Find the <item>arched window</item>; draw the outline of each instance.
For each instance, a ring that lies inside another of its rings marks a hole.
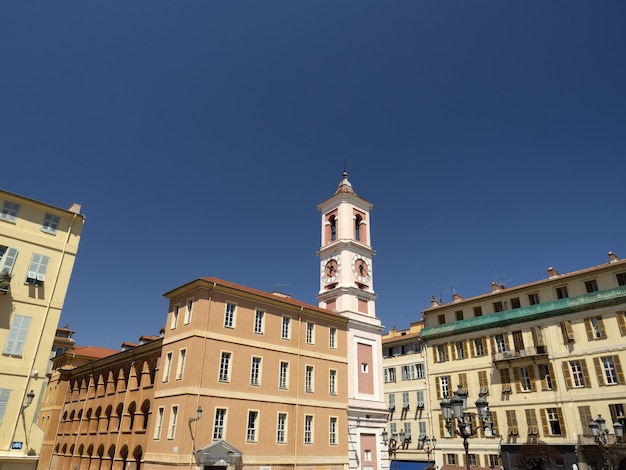
[[[150,410],[150,402],[149,400],[145,400],[142,405],[141,410],[143,417],[142,430],[146,430],[148,426],[148,421]]]
[[[337,238],[337,236],[336,218],[334,215],[329,218],[330,228],[330,240],[334,242]]]
[[[355,220],[355,240],[359,241],[361,240],[360,233],[360,227],[363,221],[362,217],[360,215],[356,215]]]
[[[134,450],[132,456],[135,463],[134,469],[136,470],[140,470],[141,466],[143,453],[141,446],[137,446]]]
[[[119,403],[116,409],[117,423],[117,429],[118,431],[121,430],[121,425],[123,417],[123,403]]]
[[[136,410],[136,404],[133,400],[128,407],[127,411],[129,415],[129,425],[128,430],[133,430],[134,423]]]
[[[112,405],[109,405],[106,409],[105,413],[106,417],[106,424],[105,431],[109,431],[110,424],[111,420],[112,412]]]

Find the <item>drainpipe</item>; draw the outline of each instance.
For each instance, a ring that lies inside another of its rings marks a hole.
[[[297,354],[297,364],[296,371],[297,369],[296,386],[296,404],[295,419],[296,423],[295,427],[294,450],[294,470],[298,467],[298,454],[297,450],[298,442],[298,432],[300,420],[299,414],[300,394],[300,377],[301,373],[300,369],[301,349],[301,328],[302,320],[301,316],[302,314],[303,308],[302,305],[298,314],[298,331]]]

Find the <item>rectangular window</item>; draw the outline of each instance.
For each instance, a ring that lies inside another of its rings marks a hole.
[[[439,376],[440,393],[440,397],[438,398],[442,399],[450,396],[450,377],[448,376],[442,376],[440,378]]]
[[[313,376],[314,370],[313,366],[306,366],[305,375],[305,392],[310,393],[314,392],[313,391]]]
[[[467,374],[465,373],[462,373],[458,374],[458,384],[462,390],[468,392],[468,385]]]
[[[493,305],[494,313],[502,312],[504,310],[503,303],[500,301],[496,302],[494,302]]]
[[[153,437],[155,441],[160,439],[163,424],[164,414],[164,409],[163,407],[159,407],[157,411],[157,414],[155,428]]]
[[[478,376],[479,386],[480,390],[479,393],[488,393],[488,388],[489,384],[488,383],[487,372],[483,370],[479,371],[478,372]]]
[[[564,435],[564,430],[562,426],[563,421],[560,408],[549,408],[545,410],[545,415],[547,419],[548,429],[551,435]]]
[[[569,364],[571,372],[571,376],[572,384],[574,388],[581,388],[585,387],[585,373],[583,363],[578,360],[573,361],[569,361]]]
[[[170,329],[175,329],[177,326],[179,315],[179,304],[175,305],[173,310],[171,322]]]
[[[500,374],[500,380],[502,387],[502,393],[511,393],[512,391],[511,386],[511,382],[510,371],[508,368],[504,368],[499,370]]]
[[[568,293],[567,286],[563,286],[555,288],[557,299],[562,299],[567,298],[569,297]]]
[[[189,299],[186,304],[186,308],[184,320],[184,324],[186,325],[190,323],[191,321],[192,312],[193,304],[193,299]]]
[[[415,364],[415,377],[418,378],[425,378],[425,368],[423,363],[417,363],[419,364]]]
[[[247,432],[246,438],[248,442],[256,442],[257,438],[258,413],[259,411],[249,411],[248,415]]]
[[[609,404],[609,407],[611,415],[611,423],[615,423],[619,422],[623,427],[626,427],[626,419],[625,408],[623,404]]]
[[[282,444],[286,443],[286,435],[287,417],[287,413],[279,413],[277,423],[277,443]]]
[[[250,384],[253,386],[260,386],[261,362],[261,357],[253,357],[251,367]]]
[[[405,439],[410,439],[411,437],[412,432],[411,427],[411,422],[404,421],[404,425]]]
[[[618,366],[621,374],[621,367],[618,356],[604,356],[606,357],[594,358],[594,362],[596,363],[596,367],[598,379],[600,385],[615,385],[619,383],[618,374]],[[621,383],[625,382],[622,373]]]
[[[229,382],[230,370],[229,365],[230,367],[231,353],[227,352],[222,352],[221,355],[219,375],[219,382]]]
[[[424,395],[424,391],[423,390],[419,390],[416,392],[417,396],[417,408],[419,409],[423,409],[425,405]]]
[[[27,316],[18,315],[14,315],[8,335],[3,354],[13,356],[21,357],[28,333],[32,318]]]
[[[528,299],[529,305],[536,305],[540,303],[539,298],[539,294],[537,293],[530,293],[532,294],[528,294]]]
[[[553,390],[553,376],[552,369],[550,364],[539,364],[538,366],[539,370],[540,378],[542,385],[542,390]]]
[[[304,443],[307,444],[312,444],[313,442],[313,416],[311,415],[306,415],[305,417],[304,430]]]
[[[446,344],[441,344],[436,346],[437,362],[446,362],[448,359],[448,350]]]
[[[508,431],[508,435],[511,436],[516,436],[520,433],[518,431],[518,427],[515,410],[506,410],[506,414]]]
[[[500,462],[499,455],[497,454],[489,454],[488,457],[489,467],[500,467]]]
[[[284,339],[290,339],[290,317],[283,316],[282,319],[282,327],[281,338]]]
[[[409,392],[402,392],[402,399],[403,403],[402,405],[404,410],[408,410],[410,406],[410,401]]]
[[[411,371],[412,365],[405,365],[401,367],[402,380],[404,381],[411,380],[412,378]]]
[[[390,411],[394,411],[395,409],[395,395],[394,393],[390,393],[388,396],[389,404],[389,409]]]
[[[445,315],[441,314],[442,315],[438,315],[438,323],[441,325],[445,324]]]
[[[177,367],[177,371],[176,380],[182,380],[185,366],[186,356],[186,349],[181,349],[179,353],[179,355]]]
[[[512,335],[513,337],[514,347],[515,351],[519,352],[524,350],[524,344],[522,331],[518,330],[517,331],[513,331]]]
[[[601,316],[595,316],[597,317],[585,318],[584,322],[586,330],[587,338],[590,341],[601,339],[606,339],[607,337],[603,321]]]
[[[391,367],[389,368],[385,368],[384,371],[384,379],[385,383],[397,382],[396,381],[396,371],[395,367]]]
[[[595,292],[599,290],[597,282],[597,280],[589,280],[591,281],[587,281],[584,283],[585,285],[586,292],[589,293]]]
[[[616,275],[616,279],[619,286],[623,286],[626,285],[626,272],[622,272],[624,273],[617,273]]]
[[[515,297],[517,298],[512,298],[510,299],[511,305],[511,309],[516,309],[521,307],[521,303],[519,297]]]
[[[445,454],[446,459],[446,463],[449,465],[453,465],[453,466],[457,465],[457,463],[456,454]]]
[[[423,438],[427,437],[427,425],[426,421],[420,421],[418,422],[419,434],[419,438]]]
[[[476,338],[473,340],[475,357],[480,357],[485,355],[486,353],[485,340],[482,336],[481,338]]]
[[[465,353],[465,342],[463,341],[456,341],[455,344],[456,360],[465,358],[466,354]]]
[[[29,267],[27,273],[26,283],[37,285],[45,281],[45,276],[50,259],[50,257],[41,254],[33,253]]]
[[[224,321],[224,327],[230,328],[234,328],[235,316],[236,305],[231,303],[227,303],[226,306]]]
[[[582,426],[583,435],[588,436],[592,436],[591,428],[588,426],[592,419],[591,408],[590,406],[579,406],[578,408]],[[611,421],[615,423],[615,420]]]
[[[162,378],[163,383],[167,383],[169,380],[169,378],[171,370],[173,353],[169,351],[166,355],[164,368],[163,379]]]
[[[309,344],[314,344],[314,323],[312,322],[307,322],[306,325],[306,343]]]
[[[456,320],[459,321],[463,320],[463,311],[461,310],[455,312]]]
[[[173,405],[171,409],[170,424],[168,432],[168,439],[170,440],[174,439],[175,435],[176,428],[178,415],[178,407],[177,405]]]
[[[288,362],[281,361],[279,367],[279,388],[283,390],[287,390],[288,388]]]
[[[528,435],[535,437],[539,435],[539,431],[537,418],[535,409],[526,409],[525,412],[528,430]]]
[[[266,313],[262,310],[256,310],[255,316],[254,331],[255,334],[263,334],[264,330],[264,313]]]
[[[500,353],[504,352],[507,350],[505,337],[501,334],[499,334],[495,336],[495,340],[497,352]]]
[[[51,234],[56,234],[56,232],[60,223],[60,217],[52,214],[46,213],[44,219],[41,229],[41,231]]]
[[[226,409],[221,408],[217,408],[215,412],[214,428],[213,433],[213,440],[223,440],[224,438],[225,421],[226,413]]]
[[[12,247],[0,246],[0,272],[5,273],[3,272],[11,273],[18,253],[17,249]]]
[[[329,394],[335,396],[333,395],[337,395],[337,371],[332,369],[329,372]]]
[[[564,344],[568,345],[567,344],[575,342],[575,338],[571,321],[567,320],[561,322],[561,327],[563,338]]]
[[[521,391],[525,392],[529,392],[533,391],[532,386],[532,379],[531,374],[528,367],[519,367],[517,369],[519,376],[519,383]]]
[[[482,316],[482,307],[480,306],[478,306],[473,308],[474,315],[475,317],[479,317]]]
[[[332,445],[337,445],[337,417],[330,417],[329,420],[329,444]]]
[[[335,349],[337,348],[336,343],[337,329],[331,327],[329,330],[329,348],[331,349]]]
[[[11,222],[16,222],[16,219],[19,212],[20,206],[19,204],[15,203],[5,200],[2,209],[0,213],[0,219],[5,220]]]
[[[477,455],[475,454],[468,454],[468,461],[470,466],[477,466]]]

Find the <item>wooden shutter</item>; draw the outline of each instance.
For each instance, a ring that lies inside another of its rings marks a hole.
[[[561,431],[561,435],[564,439],[566,436],[566,430],[563,413],[561,408],[560,407],[556,409],[559,423],[559,426]]]
[[[437,396],[440,400],[443,399],[441,391],[440,378],[438,377],[435,378],[436,390],[436,394]]]
[[[598,317],[597,323],[598,321],[598,327],[600,334],[601,339],[606,339],[607,337],[606,332],[603,321],[602,317]]]
[[[516,390],[519,394],[522,390],[520,379],[519,369],[518,367],[514,367],[513,370],[514,380],[516,388]]]
[[[468,358],[469,357],[468,350],[468,341],[463,341],[463,348],[464,358]]]
[[[625,336],[626,334],[626,312],[622,311],[618,311],[620,312],[616,312],[616,318],[618,323],[619,329],[621,336]]]
[[[585,318],[584,321],[585,328],[587,336],[588,341],[592,341],[596,338],[595,337],[593,329],[593,326],[590,318]]]
[[[565,381],[566,389],[572,389],[572,382],[569,364],[566,360],[562,364],[562,370],[563,376]]]
[[[541,408],[540,413],[542,424],[543,435],[547,437],[551,435],[547,417],[547,411],[546,409],[542,409]]]
[[[434,360],[435,363],[438,363],[439,361],[438,348],[437,346],[433,346],[432,349],[432,353]]]
[[[475,341],[476,341],[480,340],[477,338],[474,339],[469,341],[470,343],[471,358],[472,357],[478,357],[476,356]]]
[[[536,380],[534,364],[533,366],[532,364],[528,366],[529,377],[530,381],[531,389],[532,393],[537,391]]]
[[[591,435],[591,431],[589,425],[592,419],[591,411],[589,406],[579,406],[578,408],[582,426],[583,434],[588,436]]]
[[[499,429],[497,417],[497,413],[494,411],[490,412],[492,413],[491,418],[492,416],[492,425],[493,435],[495,438],[498,434],[498,429]]]
[[[607,386],[602,365],[600,360],[597,356],[593,358],[594,367],[596,374],[599,386]]]
[[[547,365],[550,376],[552,386],[552,390],[556,391],[558,387],[557,386],[557,379],[555,373],[554,368],[552,363],[547,364]]]
[[[585,388],[589,388],[591,387],[591,383],[588,369],[586,364],[586,360],[581,358],[580,362],[583,375],[584,379],[584,384]]]
[[[444,355],[445,361],[449,361],[450,359],[448,344],[449,343],[445,343],[443,346],[444,350]]]
[[[620,384],[624,384],[626,383],[623,370],[621,364],[620,359],[618,355],[613,355],[615,356],[612,356],[617,376],[618,383]]]
[[[445,438],[447,437],[445,428],[445,424],[444,419],[442,414],[439,414],[439,422],[440,436],[441,438]]]

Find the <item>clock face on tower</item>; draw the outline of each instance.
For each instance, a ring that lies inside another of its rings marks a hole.
[[[323,262],[322,263],[322,280],[327,283],[334,282],[337,278],[339,274],[340,268],[340,257],[333,257]]]
[[[363,283],[368,282],[371,278],[371,268],[369,260],[368,260],[357,255],[353,256],[353,262],[352,269],[355,277],[358,281]]]

